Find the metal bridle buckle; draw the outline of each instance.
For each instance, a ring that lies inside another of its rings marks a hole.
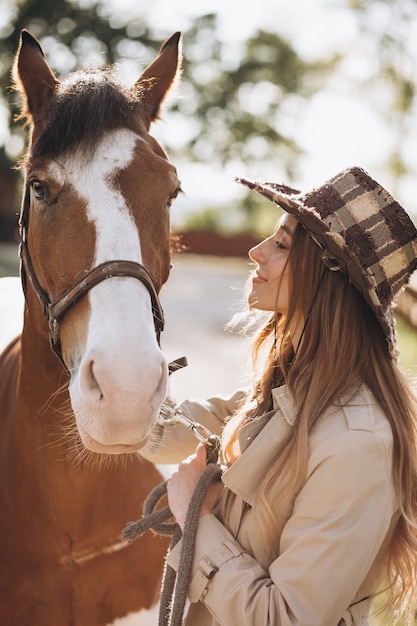
[[[193,435],[206,446],[208,455],[208,462],[216,462],[214,459],[218,456],[218,452],[220,447],[220,438],[212,433],[207,427],[195,421],[181,408],[177,406],[174,406],[168,402],[164,402],[161,408],[159,416],[159,424],[163,426],[182,424],[192,431]]]

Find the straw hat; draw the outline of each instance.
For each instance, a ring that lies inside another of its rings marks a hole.
[[[393,299],[408,282],[417,265],[417,229],[406,212],[392,196],[364,170],[358,167],[351,167],[339,173],[320,187],[302,195],[297,191],[283,185],[253,181],[241,177],[236,180],[263,195],[297,218],[322,250],[322,260],[330,270],[344,272],[370,305],[383,328],[391,354],[395,357],[395,331],[392,313]]]

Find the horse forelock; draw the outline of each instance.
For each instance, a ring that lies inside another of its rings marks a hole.
[[[118,83],[110,69],[84,69],[73,73],[61,83],[49,101],[45,115],[45,127],[32,152],[33,157],[39,157],[46,154],[57,156],[67,152],[74,152],[82,148],[82,154],[87,158],[92,157],[96,146],[106,132],[121,128],[138,129],[138,106],[145,90],[128,90]]]

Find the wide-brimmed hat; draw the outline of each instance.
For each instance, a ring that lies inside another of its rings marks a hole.
[[[395,329],[392,314],[393,299],[409,281],[411,275],[417,267],[417,229],[407,213],[391,195],[363,169],[355,166],[342,171],[321,186],[303,195],[290,187],[273,183],[264,183],[236,177],[236,181],[258,192],[298,219],[322,251],[322,260],[330,270],[341,270],[361,293],[373,310],[385,333],[391,354],[395,355]]]

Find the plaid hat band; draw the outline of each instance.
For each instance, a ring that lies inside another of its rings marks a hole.
[[[285,186],[272,183],[262,183],[241,179],[236,180],[270,199],[298,219],[323,251],[322,260],[329,269],[343,271],[371,306],[384,329],[391,351],[395,351],[395,337],[392,315],[390,308],[394,298],[410,278],[417,266],[417,229],[404,209],[384,188],[359,167],[352,167],[341,172],[320,187],[300,196],[299,192]]]

